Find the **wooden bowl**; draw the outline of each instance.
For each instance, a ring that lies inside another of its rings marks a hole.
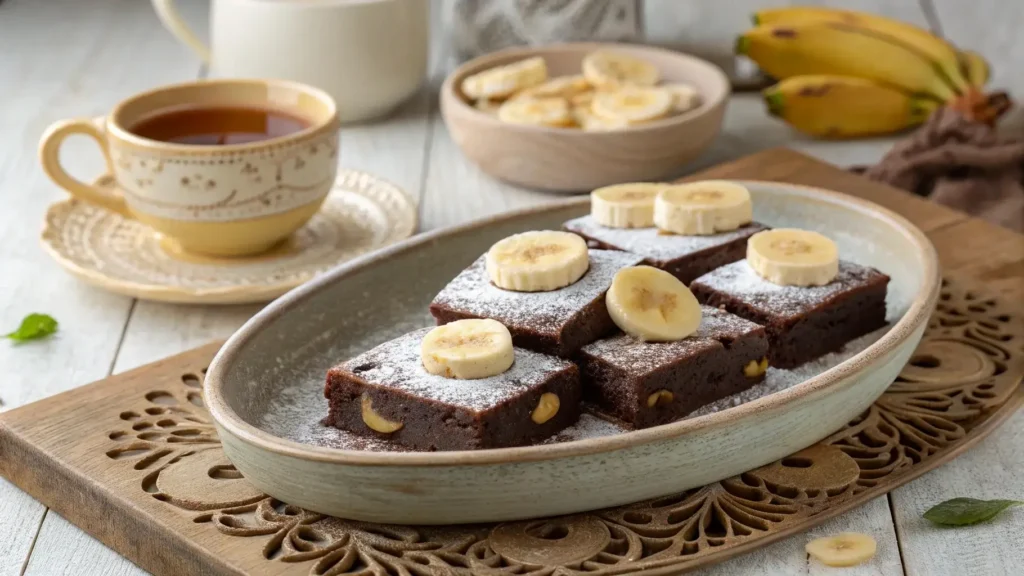
[[[563,221],[589,212],[589,198],[580,198],[424,234],[333,270],[273,302],[235,333],[212,362],[205,383],[205,397],[228,458],[259,489],[283,501],[326,514],[369,521],[408,524],[454,524],[551,516],[624,504],[679,492],[753,469],[803,449],[839,429],[866,409],[893,381],[918,344],[937,299],[940,283],[936,253],[925,236],[900,215],[863,200],[822,190],[777,183],[745,182],[753,196],[756,220],[775,226],[795,226],[824,232],[837,242],[842,258],[878,268],[892,277],[887,300],[892,328],[876,342],[843,363],[792,387],[723,411],[634,432],[557,444],[477,451],[425,452],[373,452],[325,447],[315,436],[328,429],[316,424],[328,411],[322,387],[327,368],[409,330],[433,324],[426,306],[446,283],[500,238],[530,229],[557,229]]]
[[[721,70],[709,62],[681,53],[654,47],[620,44],[575,43],[542,47],[512,48],[474,59],[457,68],[444,82],[440,95],[442,116],[454,140],[465,154],[485,172],[496,178],[527,187],[560,192],[580,192],[615,183],[662,179],[677,173],[710,145],[720,130],[730,90],[728,79]],[[492,67],[535,56],[544,57],[550,76],[580,74],[582,58],[598,49],[610,49],[642,59],[656,65],[665,81],[690,83],[702,97],[701,106],[685,113],[623,130],[600,132],[510,124],[473,107],[458,88],[465,77]]]

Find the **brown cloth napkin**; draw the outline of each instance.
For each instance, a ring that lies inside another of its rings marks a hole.
[[[954,109],[942,108],[936,112],[914,133],[891,149],[878,164],[867,168],[863,173],[868,177],[928,198],[936,202],[1019,232],[1024,232],[1024,139],[1001,138],[992,127],[983,123],[969,120]]]

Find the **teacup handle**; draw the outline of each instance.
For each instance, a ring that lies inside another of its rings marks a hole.
[[[69,135],[84,134],[96,140],[100,147],[106,161],[108,173],[113,173],[113,167],[106,141],[104,116],[92,119],[76,119],[59,121],[50,126],[41,138],[39,151],[41,163],[44,171],[55,183],[77,198],[102,206],[107,209],[131,217],[123,197],[104,188],[84,182],[70,175],[60,163],[59,152],[64,141]]]
[[[153,5],[162,23],[177,39],[190,48],[207,64],[211,62],[210,52],[206,45],[196,36],[180,16],[172,0],[152,0]]]

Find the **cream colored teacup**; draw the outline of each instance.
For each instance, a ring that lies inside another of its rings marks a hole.
[[[41,163],[48,176],[74,196],[135,219],[155,229],[186,252],[218,256],[240,256],[265,252],[304,224],[318,210],[332,186],[336,176],[339,124],[335,102],[324,92],[302,84],[273,80],[214,80],[166,86],[125,99],[106,117],[60,121],[51,126],[40,140]],[[243,144],[213,145],[182,144],[143,138],[130,131],[143,120],[180,107],[211,108],[255,108],[276,111],[301,120],[307,127],[291,134]],[[64,139],[71,134],[85,134],[98,141],[121,193],[78,180],[68,174],[59,162],[59,150]]]

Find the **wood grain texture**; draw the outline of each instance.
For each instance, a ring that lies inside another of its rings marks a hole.
[[[842,576],[892,576],[903,573],[896,533],[889,519],[890,512],[887,498],[883,496],[874,499],[867,504],[828,521],[801,534],[770,545],[716,566],[695,571],[694,576],[735,576],[741,574],[806,574],[810,576],[836,576],[836,569],[825,566],[807,555],[804,546],[810,540],[843,532],[858,532],[871,535],[877,542],[876,556],[867,563],[842,570]]]
[[[1024,500],[1024,415],[1024,411],[1018,411],[1017,415],[974,448],[946,465],[891,493],[895,519],[903,546],[908,576],[938,576],[1019,574],[1024,562],[1024,549],[1020,544],[1020,535],[1024,534],[1024,508],[1017,507],[1006,511],[987,523],[953,529],[935,526],[921,516],[928,508],[945,500],[958,497]]]
[[[483,539],[514,568],[521,553],[510,547],[515,535],[473,527],[448,527],[425,531],[412,527],[374,527],[309,516],[297,509],[285,514],[238,477],[214,475],[227,464],[204,412],[187,399],[199,383],[182,375],[200,373],[219,345],[212,344],[9,413],[0,418],[0,472],[94,535],[157,574],[324,573],[335,566],[343,573],[352,566],[341,558],[357,554],[369,574],[410,573],[409,566],[423,565],[398,552],[412,552],[435,567],[465,567],[481,559],[479,552],[425,550],[421,542]],[[611,544],[606,531],[598,538],[609,551],[602,561],[635,561],[621,548],[627,544],[640,554],[640,539],[667,521],[674,530],[657,531],[650,544],[686,537],[677,519],[712,513],[710,507],[685,503],[716,501],[723,506],[718,523],[730,518],[758,530],[734,532],[729,536],[699,535],[724,540],[717,553],[692,556],[696,564],[747,551],[762,537],[768,541],[803,530],[859,503],[870,507],[777,545],[756,561],[745,557],[713,574],[832,574],[798,552],[809,537],[844,529],[863,530],[878,539],[881,548],[875,560],[847,574],[899,574],[892,529],[879,494],[955,457],[1011,416],[1024,400],[1016,374],[1024,361],[1017,350],[1007,361],[1010,370],[987,382],[963,366],[979,366],[962,347],[960,351],[922,348],[922,353],[936,354],[940,365],[962,366],[950,373],[907,366],[903,379],[861,420],[801,454],[819,474],[796,475],[784,464],[767,466],[728,481],[733,488],[723,491],[724,482],[668,502],[629,505],[604,511],[601,517],[619,532],[618,544]],[[949,332],[946,321],[962,318],[971,325],[1009,312],[1005,301],[970,310],[970,302],[985,302],[955,285],[946,289],[945,309],[938,311],[935,332],[923,342],[979,341],[971,326]],[[531,538],[524,545],[542,555],[541,565],[566,563],[564,551]],[[53,556],[96,557],[92,542],[67,543]],[[1012,314],[1018,324],[1006,329],[1015,351],[1024,335],[1019,316]],[[167,442],[167,431],[187,431],[191,444]],[[579,526],[583,516],[549,521],[552,525]],[[260,504],[256,517],[245,513],[245,503]],[[951,433],[940,437],[924,433],[937,428]],[[121,573],[123,564],[97,566]],[[709,520],[709,535],[723,528]],[[272,542],[286,542],[278,552]],[[645,545],[643,556],[656,552]],[[438,573],[465,573],[454,568]]]
[[[0,212],[0,318],[5,332],[29,312],[48,312],[60,322],[60,333],[48,340],[15,347],[0,342],[0,364],[5,372],[0,388],[0,399],[8,409],[108,375],[132,301],[82,285],[46,257],[37,239],[39,222],[48,203],[65,195],[37,169],[36,148],[39,136],[49,123],[68,117],[102,115],[127,94],[148,88],[157,83],[194,77],[199,63],[182,58],[177,45],[159,29],[148,3],[120,0],[86,3],[70,0],[45,2],[11,1],[0,8],[0,37],[7,48],[0,60],[0,86],[4,86],[4,104],[0,109],[0,192],[5,207]],[[43,516],[44,507],[4,481],[0,485],[0,508],[3,512],[0,528],[0,574],[20,573]],[[66,144],[62,157],[71,172],[83,177],[99,173],[103,165],[99,150],[93,142],[75,138]]]

